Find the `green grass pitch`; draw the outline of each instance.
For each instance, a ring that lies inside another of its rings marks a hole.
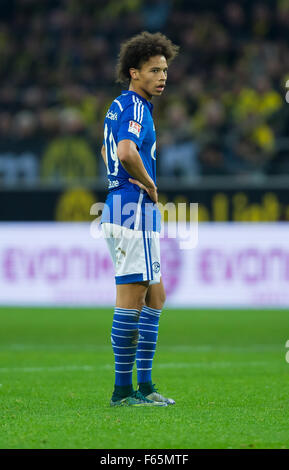
[[[211,310],[165,309],[161,318],[158,347],[154,362],[153,379],[162,393],[175,399],[176,405],[158,409],[134,408],[110,408],[109,403],[114,381],[113,360],[110,338],[113,309],[18,308],[0,308],[0,448],[53,449],[115,449],[162,449],[289,448],[288,422],[289,418],[289,365],[286,361],[286,342],[289,338],[289,312],[285,310]]]

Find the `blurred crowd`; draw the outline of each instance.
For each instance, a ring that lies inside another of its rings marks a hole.
[[[121,42],[142,30],[161,31],[180,47],[180,54],[169,68],[168,85],[162,97],[154,101],[157,133],[158,176],[191,178],[212,175],[238,175],[242,178],[252,177],[263,178],[267,175],[289,173],[289,103],[285,102],[286,83],[289,78],[289,0],[246,1],[128,0],[1,0],[0,31],[0,180],[15,182],[21,172],[33,182],[38,178],[63,179],[82,177],[103,178],[105,171],[99,152],[102,141],[104,115],[111,101],[120,93],[122,88],[115,83],[115,66]]]

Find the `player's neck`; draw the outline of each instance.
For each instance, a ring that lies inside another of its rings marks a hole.
[[[129,91],[132,91],[136,93],[144,98],[148,101],[151,101],[152,97],[152,95],[147,94],[146,91],[130,83],[129,87]]]

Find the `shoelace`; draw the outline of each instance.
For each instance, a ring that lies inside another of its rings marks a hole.
[[[149,400],[139,391],[134,391],[134,394],[133,392],[132,397],[145,402],[149,402],[151,400]]]

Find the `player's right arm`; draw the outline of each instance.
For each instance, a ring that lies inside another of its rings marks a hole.
[[[157,189],[152,179],[147,172],[137,149],[137,144],[133,141],[128,139],[120,140],[117,146],[117,154],[120,161],[125,170],[133,177],[128,180],[132,183],[136,184],[142,189],[146,191],[154,203],[157,203],[158,201]]]

